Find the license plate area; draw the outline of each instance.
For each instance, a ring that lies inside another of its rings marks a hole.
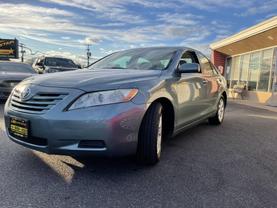
[[[11,117],[10,120],[9,130],[11,135],[14,136],[21,138],[28,138],[29,136],[29,122],[28,120],[16,117]]]

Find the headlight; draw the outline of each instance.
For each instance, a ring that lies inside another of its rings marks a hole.
[[[95,106],[111,104],[125,102],[127,102],[134,98],[138,92],[138,90],[136,89],[120,89],[116,90],[113,90],[97,92],[89,93],[85,94],[80,97],[70,106],[68,110],[78,109],[83,108]]]

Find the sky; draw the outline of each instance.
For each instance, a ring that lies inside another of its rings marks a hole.
[[[28,0],[24,1],[10,0],[0,0],[0,38],[16,38],[35,52],[53,55],[60,55],[72,58],[80,62],[85,60],[86,44],[91,44],[91,50],[93,58],[100,58],[114,51],[136,47],[159,46],[186,46],[198,49],[209,55],[209,43],[222,39],[258,23],[273,16],[277,15],[277,0],[188,0],[65,0]]]

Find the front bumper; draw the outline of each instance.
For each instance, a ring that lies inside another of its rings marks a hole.
[[[108,105],[92,107],[83,109],[68,111],[64,111],[64,107],[75,97],[71,97],[64,100],[43,114],[34,114],[19,112],[10,107],[9,100],[6,104],[4,113],[5,117],[6,132],[11,140],[26,147],[51,154],[61,154],[72,155],[85,153],[86,154],[91,154],[107,156],[117,156],[134,154],[136,152],[139,128],[146,109],[146,104],[138,105],[131,102]],[[30,140],[25,140],[12,136],[9,132],[10,118],[12,116],[29,120],[30,124]],[[101,141],[102,146],[91,146],[89,145],[83,146],[79,144],[83,143],[92,142],[95,141]],[[46,144],[37,144],[37,140],[45,140]],[[74,90],[74,96],[84,93]]]

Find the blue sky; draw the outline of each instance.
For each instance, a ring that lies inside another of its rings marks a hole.
[[[71,57],[77,59],[84,59],[85,53],[85,43],[92,43],[92,53],[94,57],[101,57],[113,51],[127,48],[162,45],[182,45],[197,48],[208,54],[208,45],[212,42],[221,39],[273,16],[277,15],[277,0],[250,1],[246,0],[161,0],[157,1],[143,0],[61,0],[15,1],[17,0],[4,1],[0,0],[0,38],[18,38],[20,42],[24,43],[35,51],[39,50],[44,53],[51,54],[58,54]]]

